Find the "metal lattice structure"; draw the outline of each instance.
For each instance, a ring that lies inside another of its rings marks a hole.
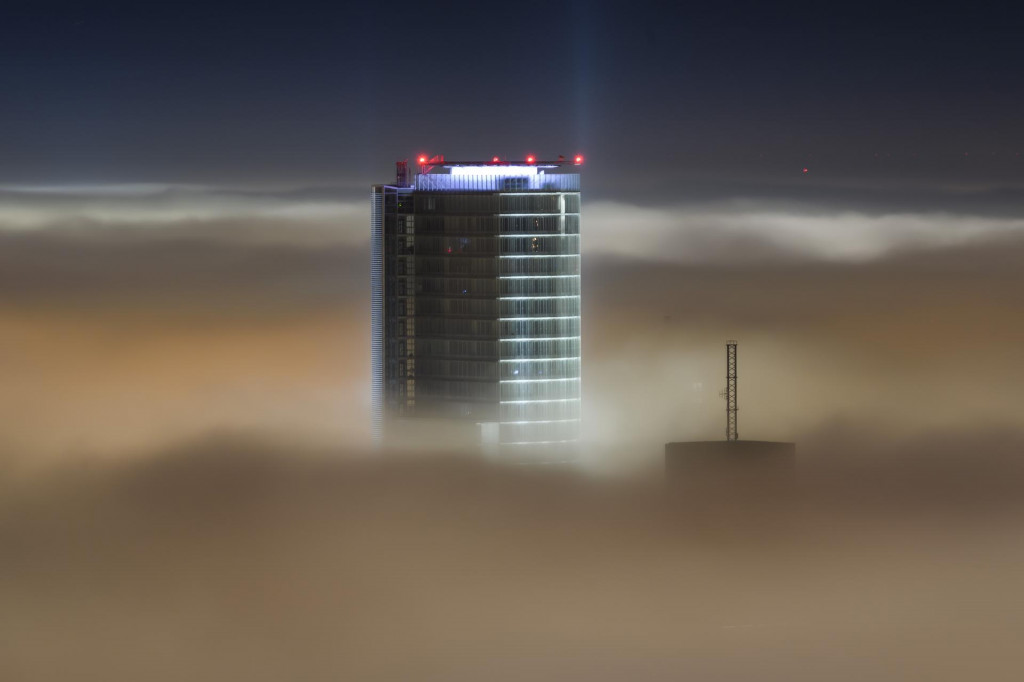
[[[737,372],[737,342],[729,339],[726,343],[727,359],[727,382],[724,394],[726,401],[727,418],[726,441],[738,441]]]

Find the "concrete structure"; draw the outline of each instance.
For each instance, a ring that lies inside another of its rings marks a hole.
[[[702,441],[667,443],[665,447],[665,459],[666,473],[673,477],[730,478],[741,476],[769,476],[788,473],[795,466],[795,443],[785,442],[735,440],[737,441]]]
[[[464,443],[468,426],[490,452],[513,455],[537,452],[571,454],[579,437],[581,357],[580,274],[580,175],[562,170],[582,163],[582,157],[546,163],[529,156],[524,162],[447,162],[441,157],[419,157],[419,172],[413,175],[405,162],[399,162],[395,183],[372,187],[372,404],[375,435],[380,441],[417,424],[433,422],[434,434],[459,434]]]

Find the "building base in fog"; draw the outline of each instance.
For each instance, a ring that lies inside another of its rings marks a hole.
[[[796,446],[791,442],[755,441],[700,441],[667,443],[665,447],[665,460],[666,474],[671,477],[699,479],[714,478],[747,478],[772,477],[790,472],[794,466]]]
[[[578,461],[580,457],[580,445],[578,441],[524,443],[516,444],[501,443],[498,438],[500,425],[494,422],[475,423],[464,420],[438,418],[416,417],[387,420],[379,444],[386,449],[406,452],[437,453],[481,454],[503,462],[516,465],[529,464],[566,464]]]

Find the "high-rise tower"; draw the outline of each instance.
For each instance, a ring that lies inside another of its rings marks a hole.
[[[372,344],[373,414],[375,435],[387,435],[398,422],[439,420],[473,426],[486,447],[503,454],[570,453],[579,437],[581,357],[580,260],[580,181],[577,173],[563,171],[583,162],[580,156],[548,163],[528,156],[525,162],[447,162],[440,157],[418,159],[419,172],[411,176],[406,162],[399,162],[395,184],[372,187]]]

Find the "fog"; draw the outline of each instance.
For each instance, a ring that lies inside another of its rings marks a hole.
[[[1019,656],[1022,487],[1019,434],[961,434],[900,444],[834,432],[801,446],[802,472],[774,495],[743,495],[707,486],[687,498],[654,475],[593,479],[568,471],[510,468],[437,452],[429,457],[298,447],[287,442],[215,437],[140,456],[134,464],[74,469],[2,492],[0,539],[6,549],[0,591],[0,669],[9,680],[335,680],[677,679],[688,676],[718,680],[1019,679]]]
[[[5,680],[552,679],[1019,679],[1022,492],[1020,404],[1024,242],[1018,219],[1003,212],[916,211],[884,205],[778,205],[747,197],[651,208],[640,222],[626,204],[599,201],[584,217],[584,453],[578,466],[558,469],[507,467],[431,442],[414,452],[369,450],[368,283],[365,205],[324,199],[322,190],[224,191],[136,188],[9,189],[0,211],[0,613],[0,678]],[[739,340],[740,437],[797,441],[797,469],[781,488],[740,490],[699,482],[683,491],[660,475],[665,441],[720,438],[724,430],[724,345],[727,337]]]
[[[723,341],[732,337],[740,342],[740,436],[792,440],[839,423],[901,437],[939,429],[1020,428],[1019,391],[1024,372],[1016,358],[1024,333],[1020,315],[1024,237],[1009,219],[995,231],[969,229],[993,217],[965,215],[963,233],[948,239],[958,228],[956,215],[915,233],[920,240],[871,241],[874,229],[858,232],[852,212],[839,208],[830,214],[797,205],[789,213],[814,217],[822,240],[859,244],[853,256],[840,245],[828,253],[794,247],[772,221],[756,231],[761,209],[693,207],[652,210],[628,223],[622,206],[600,203],[586,218],[584,273],[584,426],[591,466],[617,468],[648,465],[667,440],[719,437],[723,429]],[[137,197],[120,189],[115,201],[93,189],[88,196],[109,215],[103,222],[77,196],[72,217],[0,231],[0,326],[5,380],[1,389],[3,467],[43,468],[65,460],[118,459],[217,431],[281,434],[312,445],[368,443],[368,275],[364,207],[325,216],[303,209],[309,192],[292,192],[289,198],[217,198],[220,213],[190,218],[183,212],[153,208],[148,222],[120,212]],[[923,214],[906,214],[896,222],[929,224]],[[892,220],[865,211],[868,222]]]

